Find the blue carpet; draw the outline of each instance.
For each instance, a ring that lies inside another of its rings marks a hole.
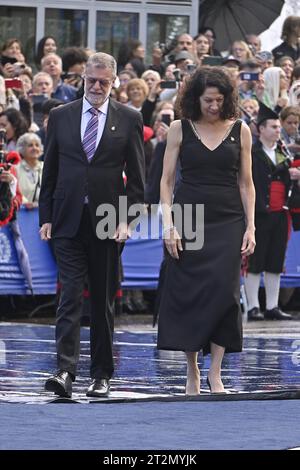
[[[281,401],[215,402],[164,403],[102,404],[87,405],[83,404],[22,405],[18,404],[1,404],[0,409],[1,428],[0,433],[0,450],[6,450],[63,450],[124,450],[153,449],[158,450],[193,449],[248,450],[252,449],[263,450],[285,449],[300,446],[300,400],[285,400]]]

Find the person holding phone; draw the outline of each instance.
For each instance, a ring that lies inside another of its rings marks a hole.
[[[255,99],[258,101],[262,101],[264,96],[265,84],[264,78],[261,72],[261,67],[255,60],[249,60],[241,64],[238,82],[238,88],[239,96],[240,100],[249,99]],[[269,103],[266,101],[267,106]],[[267,101],[267,96],[265,98]]]
[[[240,274],[241,256],[253,253],[255,245],[254,209],[255,193],[251,173],[251,134],[249,128],[238,118],[237,94],[228,75],[222,68],[202,66],[184,83],[178,102],[178,110],[181,120],[174,120],[168,133],[161,184],[161,201],[163,213],[163,233],[167,253],[165,275],[160,290],[161,294],[158,309],[158,349],[185,351],[187,364],[186,395],[198,395],[200,391],[200,373],[198,365],[198,352],[211,353],[211,362],[207,380],[208,388],[214,393],[225,393],[221,377],[221,366],[225,352],[239,352],[242,348],[242,326],[240,304]],[[173,198],[173,194],[178,158],[181,164],[181,177]],[[204,221],[196,215],[204,204]],[[172,207],[175,205],[181,217],[172,216]],[[185,226],[188,215],[185,211],[185,204],[189,204],[190,218]],[[202,240],[192,239],[192,232]]]

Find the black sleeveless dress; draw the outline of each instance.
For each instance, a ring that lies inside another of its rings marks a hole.
[[[241,121],[236,121],[226,136],[217,148],[211,151],[201,141],[195,129],[188,120],[181,120],[183,137],[179,156],[181,164],[181,173],[182,179],[175,193],[174,202],[180,205],[190,204],[193,212],[193,230],[200,221],[195,217],[196,204],[204,204],[204,239],[203,248],[196,250],[186,250],[186,241],[182,233],[184,251],[179,253],[179,261],[166,254],[166,266],[158,309],[158,349],[189,351],[203,351],[204,355],[210,352],[210,341],[225,348],[226,352],[239,352],[242,348],[242,323],[240,305],[240,273],[241,257],[240,252],[245,226],[245,218],[237,179],[240,165],[240,143]]]

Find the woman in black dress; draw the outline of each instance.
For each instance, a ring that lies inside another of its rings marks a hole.
[[[159,307],[158,338],[158,349],[185,351],[187,359],[186,395],[196,395],[200,394],[200,374],[197,361],[199,351],[211,354],[211,363],[207,379],[210,390],[215,393],[225,393],[221,377],[221,366],[224,352],[239,352],[242,348],[242,327],[239,290],[241,256],[253,254],[255,244],[254,212],[255,194],[251,171],[251,134],[248,127],[237,118],[237,98],[229,77],[221,67],[200,67],[183,86],[178,103],[182,119],[172,122],[168,135],[161,186],[161,197],[165,243],[167,251],[166,268]],[[186,212],[187,203],[192,213],[191,221],[192,230],[204,235],[203,247],[192,244],[186,229],[191,229],[183,223]],[[181,181],[176,190],[173,203],[172,198],[178,157],[181,164]],[[200,204],[204,209],[204,224],[197,215]],[[184,217],[176,216],[176,206],[182,209]]]

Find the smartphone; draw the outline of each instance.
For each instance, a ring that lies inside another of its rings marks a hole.
[[[197,66],[195,65],[197,64],[187,64],[186,67],[188,73],[191,74],[195,71]]]
[[[26,64],[17,62],[17,63],[14,64],[13,71],[15,75],[19,75],[23,72],[26,67]]]
[[[219,66],[223,64],[224,58],[221,56],[206,56],[208,57],[204,57],[202,61],[202,65]]]
[[[258,81],[259,79],[259,73],[255,72],[241,72],[240,75],[240,79],[244,81]]]
[[[81,75],[75,72],[66,72],[68,73],[63,73],[61,76],[62,80],[69,79],[77,79],[82,78]]]
[[[2,55],[0,61],[1,59],[1,62],[2,66],[6,65],[8,63],[13,64],[17,62],[17,59],[12,57],[7,57],[9,56]]]
[[[168,114],[162,114],[161,117],[161,122],[165,123],[166,125],[170,126],[171,122],[171,116]]]
[[[14,79],[5,79],[5,88],[7,89],[11,88],[18,89],[23,89],[23,83],[20,79],[16,78],[12,78]]]
[[[163,89],[175,89],[177,86],[177,84],[175,80],[167,80],[169,81],[165,80],[167,81],[163,81],[160,83],[160,87]]]

